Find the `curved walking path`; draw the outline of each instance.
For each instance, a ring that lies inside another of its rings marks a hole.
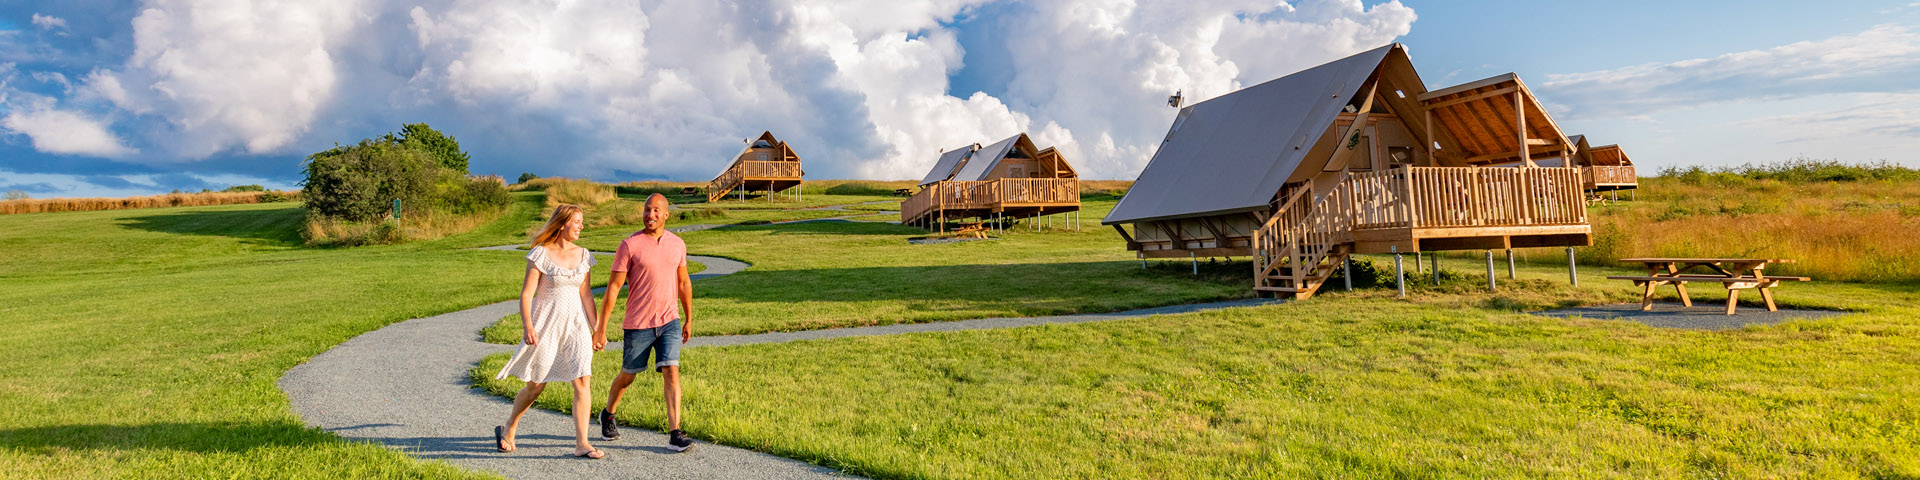
[[[608,453],[608,458],[595,461],[571,457],[573,438],[571,415],[538,408],[529,410],[521,425],[515,453],[495,452],[491,427],[503,423],[511,402],[473,386],[468,374],[486,355],[513,350],[514,346],[483,343],[479,330],[518,310],[517,299],[445,314],[395,323],[349,340],[288,371],[277,383],[289,398],[294,412],[310,425],[352,440],[374,441],[415,456],[518,478],[622,477],[627,478],[823,478],[845,476],[833,470],[782,457],[703,442],[690,451],[676,454],[664,448],[666,435],[623,426],[624,437],[616,441],[600,440],[595,423],[589,426],[594,445]],[[1111,320],[1264,304],[1273,300],[1252,299],[1095,314],[987,319],[728,336],[704,336],[687,348],[935,331],[968,330]],[[739,272],[750,265],[730,259],[689,254],[689,260],[706,264],[707,270],[691,276],[695,281]],[[517,250],[517,246],[501,246],[485,250]]]

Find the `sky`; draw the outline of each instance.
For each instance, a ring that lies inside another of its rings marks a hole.
[[[1143,169],[1176,113],[1164,100],[1178,90],[1192,103],[1396,41],[1405,44],[1430,90],[1514,71],[1524,80],[1562,128],[1597,145],[1619,143],[1647,175],[1668,166],[1724,166],[1807,158],[1920,165],[1920,6],[1920,2],[1661,2],[1113,0],[897,0],[387,1],[0,0],[0,191],[22,191],[36,198],[138,195],[252,184],[296,190],[306,155],[423,121],[460,140],[476,174],[563,176],[608,181],[708,181],[756,134],[766,129],[797,148],[810,178],[919,179],[941,151],[1027,132],[1039,144],[1056,146],[1086,179],[1131,179]]]

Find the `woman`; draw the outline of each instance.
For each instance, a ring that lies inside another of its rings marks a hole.
[[[572,205],[561,205],[555,209],[550,220],[533,239],[521,295],[520,306],[524,334],[517,352],[495,378],[503,379],[512,374],[527,383],[516,396],[506,425],[495,427],[496,447],[500,452],[511,452],[520,419],[549,382],[569,381],[573,389],[573,411],[577,441],[573,455],[597,460],[606,456],[587,442],[587,425],[591,399],[588,395],[593,343],[590,333],[594,300],[588,280],[594,261],[591,252],[575,245],[583,226],[582,208]]]

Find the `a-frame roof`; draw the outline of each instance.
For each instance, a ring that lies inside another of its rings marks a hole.
[[[1591,153],[1592,165],[1609,166],[1628,166],[1633,165],[1631,160],[1617,144],[1610,144],[1593,148]]]
[[[951,179],[962,165],[967,162],[969,158],[973,153],[981,148],[977,143],[942,153],[935,165],[917,185],[922,186]]]
[[[1438,126],[1453,135],[1461,147],[1453,153],[1462,159],[1457,162],[1468,165],[1487,165],[1521,161],[1519,153],[1521,140],[1516,126],[1516,114],[1525,119],[1525,137],[1530,140],[1528,157],[1557,157],[1570,146],[1567,138],[1517,74],[1507,73],[1488,78],[1432,91],[1418,96]]]
[[[1024,146],[1030,151],[1037,150],[1025,133],[1020,133],[1013,136],[983,147],[970,158],[953,177],[954,180],[969,181],[978,181],[987,180],[994,168],[1016,148]]]
[[[1303,163],[1307,153],[1389,57],[1406,63],[1404,46],[1391,44],[1184,107],[1158,150],[1128,192],[1102,223],[1112,224],[1249,211],[1264,207]],[[1397,85],[1408,98],[1424,91],[1415,77],[1414,85]],[[1393,91],[1382,96],[1400,99]]]

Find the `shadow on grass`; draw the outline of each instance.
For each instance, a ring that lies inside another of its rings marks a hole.
[[[906,301],[916,303],[956,300],[997,302],[1015,300],[1041,311],[1081,311],[1083,306],[1126,308],[1238,297],[1249,290],[1248,267],[1242,262],[1203,263],[1197,276],[1186,261],[1175,265],[1152,261],[1145,270],[1135,261],[875,267],[787,270],[750,270],[709,281],[695,290],[700,297],[730,299],[745,303]],[[944,308],[923,304],[914,308],[938,310]]]
[[[122,222],[123,226],[136,229],[165,233],[240,238],[257,245],[282,246],[298,246],[303,244],[299,231],[305,213],[299,206],[288,206],[283,208],[258,210],[222,211],[191,211],[135,217]]]
[[[310,445],[334,441],[334,437],[297,423],[272,422],[267,423],[208,422],[204,423],[164,423],[137,425],[66,425],[0,430],[0,448],[31,452],[44,455],[76,450],[104,449],[111,450],[161,449],[200,453],[242,453],[258,448]]]
[[[731,230],[740,230],[744,231],[761,230],[769,231],[773,235],[920,235],[926,232],[918,228],[878,222],[857,222],[840,219],[814,219],[775,224],[738,224],[724,227]]]

